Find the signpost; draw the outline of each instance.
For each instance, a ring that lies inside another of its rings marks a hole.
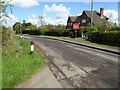
[[[77,36],[77,32],[79,29],[79,24],[77,23],[73,23],[72,26],[72,28],[75,32],[75,39]]]

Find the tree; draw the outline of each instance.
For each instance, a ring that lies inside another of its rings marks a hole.
[[[13,25],[13,29],[16,33],[17,34],[21,33],[21,28],[22,24],[20,22],[17,22]]]
[[[0,19],[2,19],[4,17],[9,17],[10,18],[7,13],[7,10],[5,9],[9,8],[11,13],[12,13],[12,9],[13,5],[9,2],[13,1],[11,0],[7,1],[0,1]],[[3,22],[7,23],[6,22],[5,20],[2,20],[2,24]]]
[[[28,26],[27,29],[33,30],[37,29],[36,25],[32,25],[32,24]]]
[[[39,18],[41,26],[45,26],[46,24],[45,19],[45,15],[44,14],[40,14]]]
[[[2,41],[0,41],[0,42],[2,42],[3,45],[9,45],[12,44],[13,40],[12,38],[13,37],[13,33],[11,29],[7,28],[3,24],[6,23],[6,20],[4,18],[8,17],[7,18],[11,18],[8,16],[8,12],[12,13],[12,7],[14,6],[10,4],[10,3],[12,0],[9,0],[9,1],[6,0],[6,1],[4,0],[4,1],[0,1],[0,27],[3,27],[0,29],[0,36],[2,36],[2,39],[1,39],[1,37],[0,37],[0,40],[2,40]],[[8,8],[10,9],[10,11],[6,10]],[[2,35],[1,35],[2,34]]]

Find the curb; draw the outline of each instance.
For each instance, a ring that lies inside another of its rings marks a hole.
[[[105,48],[94,46],[89,45],[77,42],[68,40],[60,39],[49,37],[40,36],[41,38],[45,38],[49,39],[56,40],[60,41],[74,44],[86,47],[99,50],[109,52],[115,54],[120,55],[120,53],[119,49],[117,50]]]

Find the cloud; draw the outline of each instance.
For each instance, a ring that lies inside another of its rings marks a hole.
[[[38,6],[40,4],[35,0],[12,0],[11,3],[12,4],[16,6],[17,7],[25,8],[29,8],[34,6]]]
[[[19,21],[15,16],[16,15],[14,15],[10,13],[9,12],[8,17],[4,17],[6,16],[2,17],[2,19],[0,19],[0,20],[4,26],[5,25],[7,27],[12,27],[15,23]],[[5,24],[5,22],[6,22],[6,23]]]
[[[91,0],[38,0],[36,1],[43,2],[91,2]],[[120,0],[92,0],[95,2],[118,2]]]
[[[82,13],[77,14],[77,16],[83,15],[81,14],[84,12],[80,12]]]
[[[55,4],[50,5],[52,6],[45,5],[44,8],[44,12],[48,14],[51,13],[56,17],[54,19],[50,19],[49,17],[49,20],[53,23],[54,20],[54,24],[66,24],[66,22],[70,12],[70,8],[68,8],[62,5],[63,4],[57,4],[59,5]],[[46,17],[47,22],[49,22],[47,18]]]
[[[28,22],[30,22],[35,25],[38,25],[39,19],[37,18],[39,17],[34,14],[31,15],[27,17],[29,18],[25,21]]]
[[[117,10],[107,9],[109,10],[104,10],[104,15],[108,17],[109,19],[109,21],[114,22],[118,22],[118,11]]]

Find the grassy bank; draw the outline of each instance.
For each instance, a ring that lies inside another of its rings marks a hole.
[[[0,89],[2,89],[2,46],[0,42]]]
[[[76,38],[64,37],[58,37],[50,36],[48,37],[59,38],[67,40],[75,41],[86,44],[97,46],[107,48],[116,49],[120,48],[119,46],[110,44],[100,44],[91,42],[83,38],[79,37],[80,38]]]
[[[43,67],[45,62],[44,61],[43,59],[38,52],[38,51],[35,47],[35,50],[34,54],[31,55],[29,54],[30,50],[30,45],[28,41],[21,39],[17,37],[14,40],[14,41],[13,45],[9,46],[5,46],[1,47],[3,48],[2,52],[3,50],[2,57],[2,88],[9,88],[14,87],[21,82],[29,78],[35,73]]]

